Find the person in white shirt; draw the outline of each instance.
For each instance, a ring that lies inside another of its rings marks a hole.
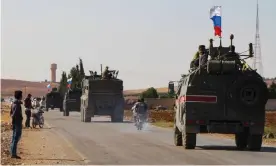
[[[44,96],[43,96],[40,102],[40,107],[45,108],[46,106],[46,101]]]

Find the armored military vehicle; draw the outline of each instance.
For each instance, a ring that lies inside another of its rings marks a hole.
[[[101,75],[97,75],[91,71],[90,76],[86,76],[82,83],[81,109],[81,122],[91,122],[91,117],[94,117],[96,115],[107,115],[111,117],[111,122],[123,122],[124,112],[124,108],[123,85],[123,81],[117,78],[119,71],[113,71],[108,71],[108,78],[104,78],[103,79]]]
[[[213,47],[213,42],[211,38],[210,42],[210,46],[206,51],[209,57],[207,63],[201,64],[197,67],[191,69],[188,75],[182,77],[178,82],[178,86],[175,92],[176,97],[175,106],[174,133],[174,142],[176,146],[183,146],[187,149],[194,149],[196,145],[196,141],[197,133],[214,133],[235,134],[235,142],[238,149],[248,149],[252,151],[260,151],[262,144],[262,136],[264,132],[265,116],[265,106],[268,99],[268,89],[262,77],[258,74],[256,70],[251,69],[241,57],[249,58],[253,57],[252,43],[249,44],[249,55],[241,55],[236,53],[232,41],[235,36],[231,35],[231,43],[230,47]],[[174,81],[169,83],[169,90],[174,92]]]
[[[54,108],[59,108],[62,113],[63,109],[63,102],[62,104],[63,100],[62,96],[57,90],[57,88],[53,88],[51,92],[47,93],[45,98],[46,102],[46,111],[48,111],[50,107],[53,111]]]
[[[82,94],[82,90],[80,89],[75,88],[75,89],[68,90],[65,94],[64,96],[63,105],[63,116],[69,116],[69,112],[72,111],[80,111],[80,101],[81,103],[80,99]]]

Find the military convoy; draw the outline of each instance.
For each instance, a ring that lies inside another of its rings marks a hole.
[[[82,90],[77,88],[73,89],[70,89],[65,93],[63,103],[63,116],[69,116],[69,112],[72,111],[80,111],[80,99],[82,94]]]
[[[111,122],[123,122],[124,114],[124,106],[123,85],[123,81],[117,78],[119,71],[112,71],[108,71],[108,78],[101,78],[103,77],[92,72],[90,76],[86,76],[82,83],[82,87],[81,106],[80,108],[81,112],[81,122],[91,122],[91,118],[97,115],[106,115],[111,117]]]
[[[196,147],[197,133],[214,133],[235,134],[235,142],[238,149],[243,149],[247,148],[252,151],[260,151],[262,144],[262,136],[264,132],[265,114],[265,106],[268,99],[268,89],[262,77],[254,70],[248,66],[242,57],[249,58],[253,57],[253,52],[252,43],[249,44],[249,55],[240,55],[235,52],[235,48],[232,43],[234,36],[231,34],[231,47],[213,47],[213,42],[211,38],[210,45],[206,51],[210,59],[204,64],[200,64],[199,67],[191,69],[188,75],[183,76],[178,82],[178,86],[175,92],[176,96],[175,107],[174,132],[174,142],[176,146],[183,146],[187,149],[193,149]],[[169,91],[173,92],[175,87],[173,80],[169,84]]]
[[[59,108],[61,112],[63,111],[63,107],[62,102],[63,98],[61,94],[57,91],[57,88],[53,88],[51,92],[47,93],[45,98],[46,100],[46,111],[48,111],[50,107],[53,111],[54,108]]]
[[[63,103],[64,110],[63,115],[68,117],[70,111],[79,109],[81,113],[81,122],[91,122],[91,118],[97,115],[110,116],[112,122],[123,122],[124,114],[124,106],[123,85],[123,81],[117,78],[119,71],[112,70],[110,71],[106,70],[105,73],[106,77],[103,78],[102,75],[103,74],[99,75],[95,72],[90,71],[90,75],[85,77],[82,82],[82,89],[77,91],[66,92]]]

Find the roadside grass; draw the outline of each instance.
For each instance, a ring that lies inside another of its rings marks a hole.
[[[173,121],[175,112],[170,110],[164,111],[158,111],[150,110],[150,112],[149,117],[152,125],[165,128],[172,128],[173,126]],[[266,120],[264,136],[264,142],[271,142],[276,143],[276,111],[270,111],[266,112]],[[224,137],[233,138],[234,138],[234,135],[230,134],[208,134],[211,135],[220,135]],[[130,117],[132,116],[132,112],[128,110],[125,111],[125,115],[126,117]]]
[[[10,113],[9,115],[10,111],[10,105],[7,103],[2,102],[1,105],[1,123],[10,123],[11,119],[10,121]]]
[[[152,125],[159,127],[168,128],[173,128],[174,124],[173,122],[159,121],[155,121],[157,122],[153,122]]]

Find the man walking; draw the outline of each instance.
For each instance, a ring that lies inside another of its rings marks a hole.
[[[21,137],[22,133],[22,120],[23,122],[22,110],[21,106],[22,102],[22,91],[15,91],[14,95],[15,99],[12,104],[11,109],[10,116],[11,114],[12,122],[12,126],[13,132],[11,146],[11,158],[22,159],[18,156],[17,155],[17,145]]]
[[[31,99],[31,94],[28,94],[28,95],[24,101],[25,109],[26,119],[25,123],[25,127],[28,128],[30,127],[31,110],[32,108],[33,110]]]

